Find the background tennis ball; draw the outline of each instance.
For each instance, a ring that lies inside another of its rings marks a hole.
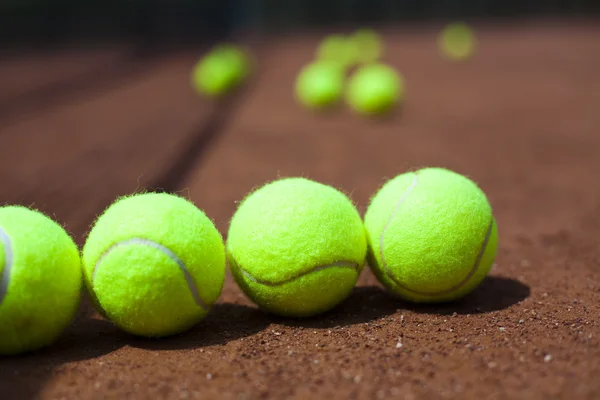
[[[355,285],[365,262],[366,252],[366,238],[361,218],[350,199],[335,188],[303,178],[286,178],[266,185],[249,195],[241,204],[232,219],[228,235],[227,248],[228,259],[235,280],[250,299],[266,311],[285,316],[304,317],[315,315],[331,309],[347,297]]]
[[[232,69],[236,72],[238,83],[241,83],[245,78],[249,76],[252,71],[252,60],[248,51],[240,46],[232,44],[222,44],[213,49],[216,56],[227,60],[232,65]]]
[[[349,40],[346,36],[339,34],[334,34],[328,36],[322,40],[317,49],[316,58],[318,60],[333,62],[344,68],[351,66],[355,61],[357,57],[356,53],[356,49],[353,42]]]
[[[318,61],[305,66],[300,72],[296,80],[295,91],[297,100],[303,105],[312,109],[321,109],[329,107],[339,102],[343,95],[345,76],[342,68],[337,64],[324,61]]]
[[[227,94],[239,86],[248,76],[251,70],[251,63],[249,57],[245,51],[233,45],[222,45],[217,47],[195,65],[192,76],[192,83],[195,89],[201,94],[211,97],[219,97]]]
[[[404,80],[400,73],[388,65],[378,63],[376,64],[371,64],[360,67],[350,78],[346,90],[346,99],[349,105],[356,111],[361,114],[368,115],[375,115],[382,114],[387,112],[396,105],[403,101],[404,97]]]
[[[439,35],[438,42],[438,46],[443,55],[450,59],[457,61],[465,60],[471,57],[475,51],[476,41],[474,34],[470,27],[464,23],[453,23],[446,26]]]
[[[44,214],[19,206],[7,206],[0,208],[0,354],[16,354],[36,350],[54,342],[74,318],[81,297],[81,268],[78,248],[72,239],[62,227]]]
[[[376,62],[378,60],[382,57],[384,48],[383,41],[376,31],[368,28],[362,28],[353,33],[349,39],[353,43],[355,55],[356,57],[355,62],[360,64]]]
[[[170,194],[148,193],[121,198],[111,205],[98,219],[89,234],[83,250],[84,278],[89,292],[100,312],[125,331],[139,336],[158,337],[183,332],[203,319],[219,296],[223,285],[225,273],[225,251],[221,236],[207,216],[186,199]]]
[[[374,196],[364,218],[369,244],[369,263],[376,276],[391,291],[408,300],[416,302],[441,302],[461,298],[474,289],[487,275],[495,258],[498,238],[497,227],[487,197],[474,182],[457,173],[442,168],[428,168],[400,175],[387,182]]]

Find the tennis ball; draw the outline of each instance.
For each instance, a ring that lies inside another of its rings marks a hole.
[[[394,293],[407,300],[415,302],[441,302],[459,299],[467,294],[480,284],[490,270],[496,254],[498,238],[497,226],[486,196],[473,181],[457,173],[441,168],[428,168],[402,174],[388,181],[373,197],[364,218],[369,245],[369,265],[381,283]]]
[[[33,351],[52,344],[72,321],[79,306],[81,291],[81,270],[79,252],[77,246],[61,226],[42,213],[19,206],[6,206],[0,208],[0,354],[10,355]]]
[[[348,39],[345,35],[339,34],[333,34],[324,38],[318,45],[315,59],[337,63],[340,67],[345,68],[351,66],[355,61],[357,56],[356,53],[356,49],[353,42]]]
[[[251,65],[248,55],[238,47],[227,44],[218,46],[198,62],[194,67],[192,75],[192,85],[198,93],[211,97],[220,97],[229,93],[240,85],[250,73]]]
[[[265,185],[246,197],[232,218],[228,234],[227,251],[230,267],[235,280],[248,297],[265,311],[284,316],[295,317],[307,317],[322,313],[333,308],[347,297],[355,285],[366,258],[366,238],[361,218],[350,199],[335,188],[303,178],[285,178]]]
[[[443,55],[452,60],[457,61],[465,60],[471,57],[475,51],[476,43],[474,33],[468,25],[464,23],[453,23],[446,26],[439,35],[438,42],[438,46]]]
[[[213,52],[216,56],[225,59],[232,67],[233,71],[235,71],[237,82],[240,83],[248,76],[249,76],[252,70],[252,62],[250,54],[247,50],[240,46],[228,43],[224,43],[216,47]]]
[[[376,63],[362,66],[352,75],[347,85],[346,92],[346,99],[349,105],[357,112],[364,115],[377,115],[385,113],[404,99],[404,80],[401,74],[391,67],[380,63]]]
[[[361,64],[375,62],[381,58],[383,53],[383,41],[376,31],[368,28],[361,28],[352,34],[349,40],[353,43],[356,58],[354,62]]]
[[[324,61],[317,61],[311,63],[303,68],[298,75],[295,86],[296,99],[303,105],[311,109],[323,109],[338,103],[343,95],[345,76],[342,68],[337,64]]]
[[[190,202],[179,196],[163,193],[146,193],[120,198],[105,210],[92,227],[83,249],[84,282],[99,312],[125,331],[135,335],[150,337],[160,337],[183,332],[203,319],[219,296],[223,285],[225,273],[225,251],[221,236],[209,218]]]

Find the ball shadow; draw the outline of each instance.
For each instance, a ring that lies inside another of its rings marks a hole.
[[[406,113],[404,104],[399,104],[384,112],[380,114],[368,115],[358,115],[363,118],[370,124],[374,126],[385,125],[400,123],[403,119],[405,113]]]
[[[495,276],[488,276],[473,292],[461,299],[448,303],[432,305],[428,304],[406,304],[405,307],[413,311],[421,313],[445,315],[458,314],[482,314],[502,310],[510,307],[524,300],[530,296],[530,287],[517,280],[510,278]]]
[[[45,348],[33,352],[10,356],[0,356],[0,391],[2,398],[13,399],[32,399],[39,398],[39,394],[56,369],[62,365],[71,362],[87,360],[103,356],[118,349],[126,344],[123,340],[115,340],[113,333],[115,328],[107,321],[93,317],[88,306],[80,310],[79,314],[73,323],[55,343]]]
[[[325,313],[313,317],[303,318],[286,318],[273,315],[267,315],[272,323],[295,327],[328,328],[339,326],[347,326],[369,322],[392,314],[402,307],[401,303],[378,286],[363,286],[354,288],[350,296],[335,308]]]
[[[146,338],[138,337],[119,332],[129,346],[145,349],[156,350],[177,350],[198,348],[208,346],[225,344],[230,341],[249,336],[264,330],[270,323],[268,317],[262,312],[256,308],[243,305],[227,303],[219,303],[214,305],[212,309],[205,319],[189,330],[180,334],[162,338]]]

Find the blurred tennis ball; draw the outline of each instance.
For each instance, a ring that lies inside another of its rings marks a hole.
[[[328,36],[322,40],[317,49],[316,58],[319,60],[334,62],[345,68],[350,66],[355,62],[356,54],[354,43],[345,36],[340,34],[334,34]]]
[[[349,80],[346,91],[346,100],[351,107],[357,112],[364,115],[378,115],[386,113],[394,106],[403,101],[405,93],[403,76],[391,66],[380,63],[362,66],[358,69]]]
[[[468,59],[475,53],[476,41],[474,33],[470,27],[467,24],[460,22],[448,24],[441,32],[438,39],[438,45],[443,55],[454,61],[460,61]]]
[[[355,63],[369,63],[377,61],[382,57],[384,49],[383,41],[379,34],[375,30],[367,28],[360,28],[351,35],[350,40],[353,44],[356,58]]]
[[[303,105],[311,109],[324,109],[338,103],[343,95],[345,77],[344,70],[338,63],[327,61],[315,61],[303,67],[298,75],[295,86],[295,92],[297,100]]]
[[[237,46],[230,44],[224,44],[216,47],[207,55],[200,60],[194,67],[192,75],[192,82],[193,86],[198,93],[211,97],[218,97],[229,93],[234,89],[241,85],[249,75],[251,71],[251,61],[248,53]]]
[[[248,50],[233,44],[221,44],[214,49],[214,54],[227,60],[239,74],[240,79],[246,78],[251,73],[252,67],[252,62],[250,54]]]

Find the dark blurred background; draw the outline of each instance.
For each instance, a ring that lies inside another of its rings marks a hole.
[[[398,24],[403,22],[442,19],[495,19],[529,17],[583,17],[600,14],[600,0],[213,0],[209,1],[195,0],[1,0],[0,5],[0,42],[3,46],[42,45],[71,41],[90,40],[104,41],[118,39],[135,40],[145,44],[193,42],[225,36],[240,30],[260,30],[264,32],[283,31],[305,27],[359,24]]]

